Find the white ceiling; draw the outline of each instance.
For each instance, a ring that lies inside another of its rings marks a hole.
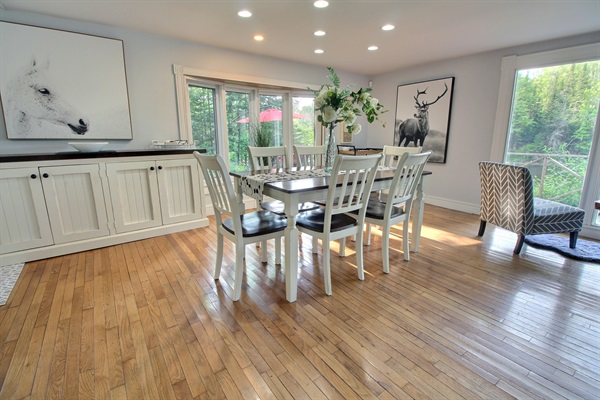
[[[329,8],[316,9],[311,0],[4,0],[0,2],[7,11],[26,11],[163,35],[220,47],[317,65],[330,66],[352,72],[371,75],[397,70],[404,67],[491,50],[600,30],[600,0],[330,0]],[[251,18],[243,19],[236,15],[243,7],[254,13]],[[397,28],[387,32],[380,29],[383,24],[394,24]],[[259,32],[266,38],[263,42],[255,42],[252,37]],[[327,33],[323,38],[312,35],[315,30],[323,30]],[[367,51],[369,45],[378,45],[379,51]],[[324,49],[324,54],[314,54],[316,48]]]

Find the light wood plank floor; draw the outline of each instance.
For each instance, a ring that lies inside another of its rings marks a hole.
[[[521,256],[512,256],[516,235],[490,226],[483,239],[477,238],[478,217],[427,205],[420,252],[404,263],[401,251],[391,251],[391,274],[382,274],[380,232],[374,228],[373,244],[365,250],[366,276],[363,282],[357,280],[353,242],[349,241],[346,258],[337,257],[337,244],[332,244],[333,297],[324,296],[319,256],[312,256],[310,237],[302,237],[298,302],[291,304],[285,301],[285,278],[279,266],[273,266],[273,243],[269,245],[269,263],[259,263],[259,249],[248,245],[245,281],[240,302],[230,301],[234,248],[226,241],[223,275],[218,282],[211,279],[217,243],[211,227],[26,264],[8,303],[0,309],[0,399],[82,398],[173,399],[311,399],[506,398],[591,399],[600,397],[600,265],[573,261],[549,252],[525,246]],[[400,248],[398,228],[393,235],[394,246]]]

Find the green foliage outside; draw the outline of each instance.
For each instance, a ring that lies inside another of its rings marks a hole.
[[[535,196],[558,201],[575,206],[579,204],[591,146],[600,96],[600,61],[590,62],[519,71],[517,78],[511,121],[511,127],[506,162],[528,166],[534,177],[534,186]],[[544,176],[542,193],[538,192]],[[539,156],[531,154],[549,155],[549,157]],[[525,156],[512,153],[527,153]]]

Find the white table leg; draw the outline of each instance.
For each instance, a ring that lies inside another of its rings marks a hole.
[[[296,226],[296,217],[298,213],[298,198],[292,194],[289,199],[286,199],[285,206],[285,210],[287,218],[287,227],[285,231],[285,265],[286,297],[289,302],[295,302],[297,299],[298,263],[298,238],[299,232]]]
[[[424,184],[425,178],[423,175],[417,187],[414,200],[413,199],[412,220],[411,245],[411,251],[418,252],[419,245],[423,218],[424,204]]]

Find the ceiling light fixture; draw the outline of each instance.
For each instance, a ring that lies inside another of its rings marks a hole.
[[[378,46],[376,46],[372,45],[374,46],[370,46],[369,45],[368,50],[373,51],[378,50]]]
[[[324,50],[321,49],[317,49],[313,51],[315,52],[313,53],[320,54],[324,53]]]
[[[264,39],[264,37],[262,35],[258,34],[254,36],[254,40],[257,41],[263,41]]]
[[[323,36],[327,33],[325,31],[319,30],[317,31],[315,31],[314,34],[316,36]]]
[[[251,17],[252,15],[252,13],[250,11],[246,10],[242,10],[238,12],[238,16],[245,18]]]
[[[394,29],[395,27],[396,26],[389,24],[383,25],[381,29],[385,31],[389,31]]]
[[[318,8],[324,8],[328,6],[329,5],[328,1],[322,0],[318,0],[314,2],[314,6]]]

